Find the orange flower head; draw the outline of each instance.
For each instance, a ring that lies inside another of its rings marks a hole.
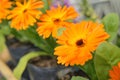
[[[113,66],[112,68],[113,69],[109,71],[110,80],[120,80],[120,61],[117,66]]]
[[[28,0],[28,2],[25,1],[27,0],[24,0],[24,3],[23,4],[19,2],[16,2],[16,7],[11,11],[9,17],[8,15],[8,19],[12,19],[11,23],[11,27],[17,29],[18,30],[22,30],[23,29],[24,30],[28,28],[30,26],[35,25],[33,24],[37,21],[35,20],[38,19],[42,13],[39,9],[43,7],[43,2],[42,1],[34,0]]]
[[[0,0],[0,22],[2,22],[2,19],[5,19],[7,15],[8,15],[10,11],[9,12],[9,8],[11,8],[11,4],[13,3],[8,0]]]
[[[58,63],[65,64],[65,66],[72,65],[84,65],[86,61],[90,60],[91,58],[92,60],[92,56],[91,52],[93,52],[98,46],[101,42],[105,41],[109,36],[104,30],[104,26],[101,24],[96,23],[89,21],[83,21],[77,24],[74,24],[69,27],[64,31],[62,35],[58,37],[57,43],[61,45],[55,48],[54,56],[55,55],[59,56],[58,57],[57,60],[58,58]]]
[[[76,18],[78,15],[78,14],[73,7],[65,7],[67,6],[61,7],[59,4],[57,8],[52,7],[51,10],[47,10],[45,15],[44,13],[40,18],[40,21],[42,22],[38,22],[38,27],[37,31],[39,35],[43,36],[43,38],[47,38],[50,36],[51,32],[53,37],[57,37],[57,33],[58,29],[62,27],[67,27],[65,26],[70,25],[70,22],[66,21],[68,20]]]
[[[24,2],[24,0],[16,0],[16,2]]]

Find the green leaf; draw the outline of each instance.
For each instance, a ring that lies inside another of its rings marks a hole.
[[[44,13],[46,13],[46,10],[50,9],[49,8],[48,0],[42,0],[44,4],[44,8],[39,9]]]
[[[10,27],[7,20],[3,20],[1,24],[0,25],[0,33],[4,34],[5,35],[9,35],[11,31]]]
[[[42,0],[44,3],[44,9],[46,10],[50,9],[49,8],[48,0]]]
[[[24,41],[29,42],[30,42],[41,49],[48,53],[53,53],[54,49],[52,48],[50,44],[48,44],[46,40],[41,37],[43,36],[39,36],[37,32],[36,33],[36,28],[35,27],[31,27],[26,30],[17,31],[14,29],[12,29],[13,36],[14,34],[15,36],[16,37],[20,40],[26,42]],[[55,45],[54,44],[54,46],[55,46]]]
[[[73,76],[71,80],[89,80],[89,79],[79,76]]]
[[[102,21],[104,25],[106,30],[110,36],[109,41],[113,41],[117,34],[117,33],[119,26],[119,16],[118,15],[114,13],[109,13],[111,14],[106,15],[103,19]]]
[[[5,39],[4,35],[0,33],[0,53],[6,48]]]
[[[67,30],[66,29],[65,27],[61,27],[63,28],[59,28],[57,32],[57,36],[58,36],[62,35],[63,31]]]
[[[21,58],[17,66],[14,70],[13,72],[15,77],[19,80],[22,80],[20,79],[22,75],[22,74],[24,71],[26,67],[29,60],[35,57],[42,55],[49,55],[47,53],[43,52],[31,52]]]
[[[46,41],[49,46],[50,44],[50,48],[48,48],[49,52],[49,54],[50,52],[52,56],[54,52],[54,48],[57,46],[56,39],[51,36],[48,38],[44,40]]]
[[[11,30],[9,26],[3,26],[0,30],[1,33],[5,35],[9,35],[11,32]]]
[[[109,71],[113,65],[116,65],[120,60],[120,48],[119,48],[116,46],[110,43],[106,42],[103,43],[97,48],[96,53],[94,59],[94,63],[96,72],[98,79],[99,80],[108,80],[109,78],[109,74],[108,76]]]
[[[96,73],[94,64],[93,60],[88,60],[90,61],[86,62],[84,66],[80,66],[81,69],[88,75],[91,80],[98,80]]]

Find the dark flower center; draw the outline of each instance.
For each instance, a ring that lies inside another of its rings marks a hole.
[[[81,39],[77,41],[76,44],[78,46],[84,46],[84,41]]]
[[[23,13],[27,12],[27,10],[26,8],[23,12],[25,12]]]
[[[58,23],[62,20],[58,19],[55,19],[54,22],[56,24],[60,24]]]

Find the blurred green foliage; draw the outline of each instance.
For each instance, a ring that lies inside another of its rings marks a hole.
[[[112,66],[117,65],[118,62],[120,62],[120,48],[119,48],[116,46],[110,43],[106,42],[105,42],[101,44],[96,51],[95,58],[94,56],[94,61],[95,69],[97,74],[98,80],[108,80],[109,78],[109,70],[112,69]]]
[[[111,14],[106,15],[103,19],[102,21],[105,27],[106,32],[110,35],[109,41],[112,41],[116,38],[119,27],[119,16],[118,15],[114,13],[109,13]]]
[[[7,20],[3,20],[2,24],[1,22],[0,25],[0,54],[6,47],[6,43],[5,45],[6,39],[5,41],[5,36],[10,34],[10,29],[9,28],[8,21]]]
[[[79,76],[73,76],[71,80],[87,80],[89,79]]]

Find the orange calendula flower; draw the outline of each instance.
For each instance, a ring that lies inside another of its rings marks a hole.
[[[24,2],[24,0],[16,0],[16,2]]]
[[[67,6],[61,7],[59,4],[57,8],[52,7],[54,8],[51,8],[51,10],[47,10],[45,15],[44,13],[40,18],[40,21],[42,21],[38,23],[38,27],[39,26],[37,30],[38,34],[43,36],[43,38],[47,38],[50,36],[51,32],[53,37],[57,37],[57,33],[58,29],[62,27],[66,27],[67,25],[71,25],[68,23],[71,23],[66,20],[68,20],[76,18],[78,15],[78,14],[73,7],[65,7]]]
[[[61,45],[55,48],[54,56],[55,55],[59,56],[58,57],[57,60],[58,58],[58,63],[65,64],[65,66],[72,65],[84,65],[86,61],[90,60],[91,58],[92,60],[92,56],[91,52],[93,52],[101,42],[105,41],[109,36],[104,30],[104,26],[101,24],[95,23],[90,21],[86,22],[88,21],[83,21],[77,24],[69,25],[72,27],[68,27],[63,33],[60,37],[58,37],[57,43]]]
[[[1,22],[3,18],[4,20],[9,13],[9,8],[11,8],[11,4],[13,3],[8,0],[0,0],[0,22]]]
[[[113,66],[112,68],[113,69],[109,71],[110,80],[120,80],[120,61],[117,66]]]
[[[43,7],[43,2],[42,1],[34,0],[28,0],[28,2],[25,1],[27,0],[24,0],[24,3],[23,4],[19,2],[16,2],[16,7],[13,9],[8,17],[8,19],[12,19],[11,23],[11,27],[16,29],[19,30],[23,30],[21,29],[25,30],[26,29],[31,25],[31,26],[34,25],[35,21],[36,23],[36,19],[38,19],[42,13],[41,12],[40,10],[37,10]]]

